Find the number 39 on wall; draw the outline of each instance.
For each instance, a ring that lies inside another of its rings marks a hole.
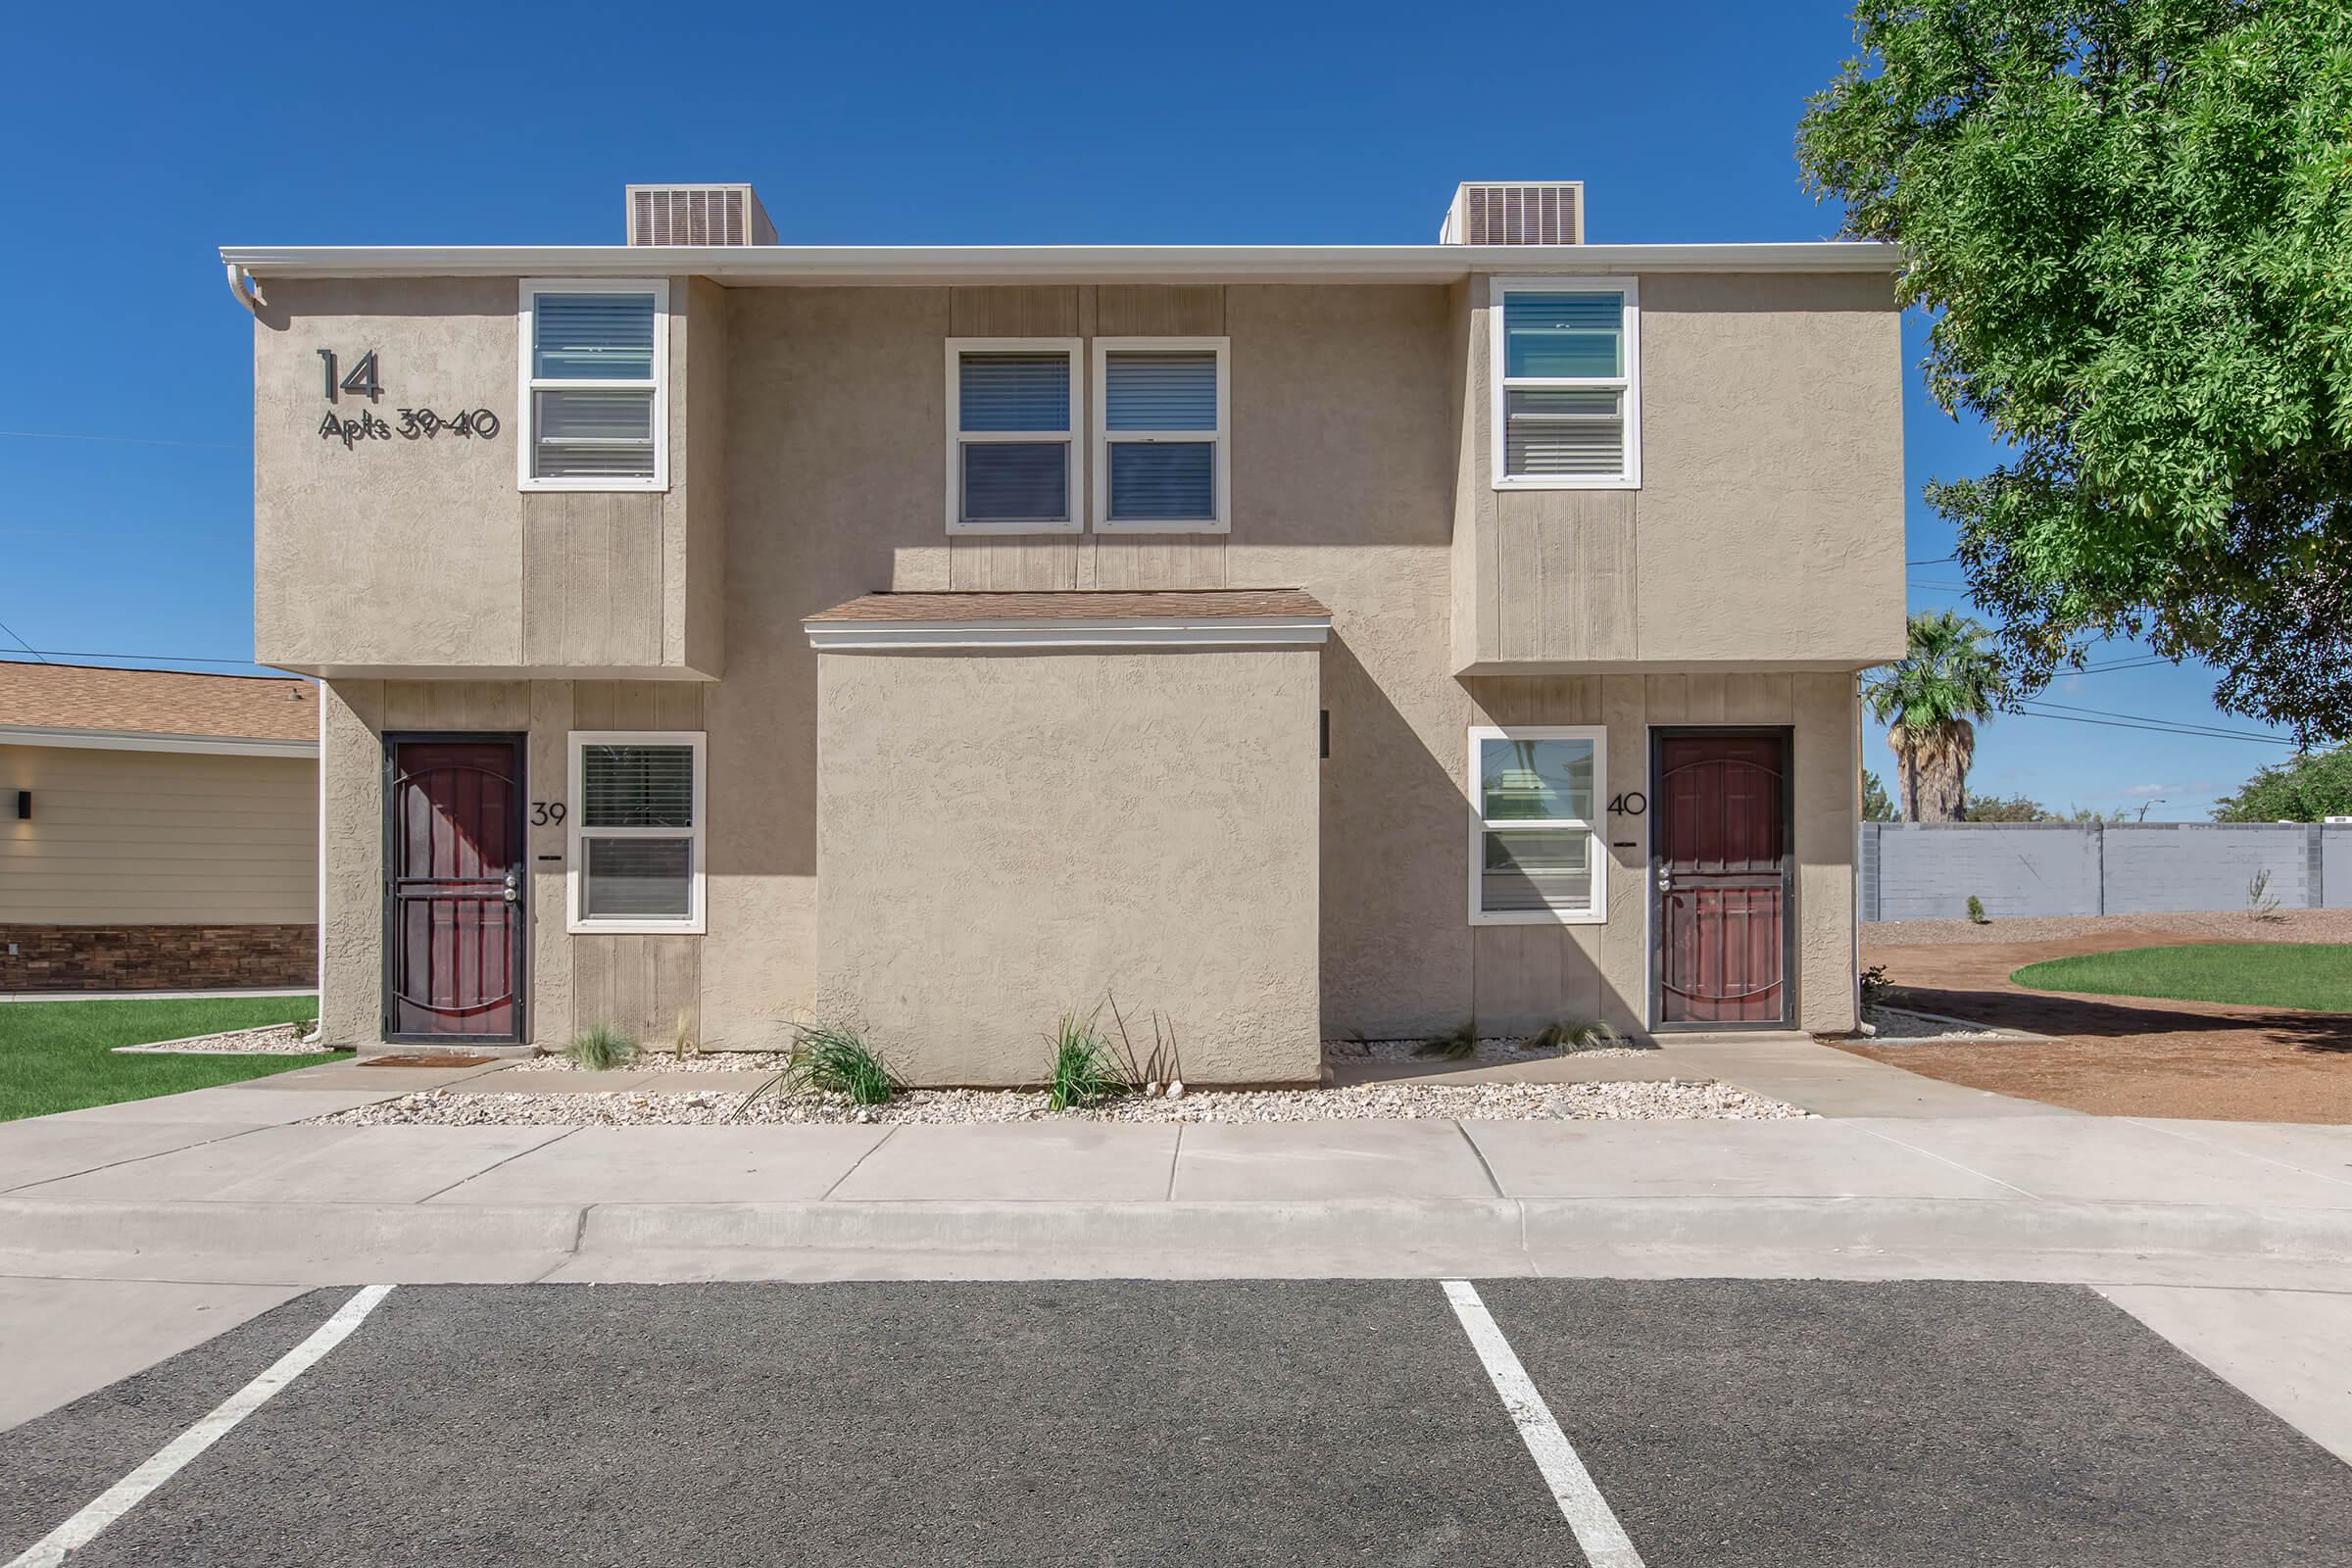
[[[543,827],[562,824],[565,820],[566,808],[564,802],[538,801],[531,804],[531,825]]]

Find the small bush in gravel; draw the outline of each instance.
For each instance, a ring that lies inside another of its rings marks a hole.
[[[842,1095],[858,1105],[883,1105],[906,1087],[881,1055],[868,1046],[855,1029],[846,1024],[818,1024],[802,1026],[782,1082],[793,1092]]]
[[[1477,1046],[1476,1020],[1466,1020],[1448,1034],[1425,1042],[1417,1049],[1420,1054],[1455,1059],[1466,1059],[1475,1054]]]
[[[1983,925],[1990,924],[1989,918],[1980,896],[1970,895],[1966,902],[1966,917],[1972,924]]]
[[[1561,1050],[1572,1052],[1622,1047],[1627,1044],[1626,1037],[1612,1025],[1600,1020],[1564,1020],[1549,1024],[1527,1041],[1528,1048],[1535,1050]]]
[[[1048,1100],[1050,1109],[1056,1111],[1086,1106],[1127,1095],[1138,1088],[1115,1050],[1097,1028],[1099,1009],[1082,1017],[1074,1012],[1065,1012],[1051,1038],[1054,1054]]]
[[[566,1054],[576,1067],[586,1070],[602,1071],[626,1066],[638,1054],[637,1042],[611,1024],[597,1024],[575,1035],[566,1046]]]
[[[1859,1001],[1866,1009],[1889,1004],[1897,988],[1887,979],[1886,964],[1871,965],[1862,971],[1859,978]]]

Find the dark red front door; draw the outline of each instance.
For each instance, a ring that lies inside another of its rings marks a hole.
[[[1786,953],[1788,885],[1786,735],[1730,733],[1666,735],[1657,740],[1655,789],[1659,1023],[1775,1024],[1787,1020]]]
[[[521,751],[519,738],[394,738],[388,739],[387,1038],[399,1040],[518,1041],[522,1019],[519,999],[524,921]]]

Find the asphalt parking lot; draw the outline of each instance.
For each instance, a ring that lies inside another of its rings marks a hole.
[[[1507,1402],[1469,1319],[1437,1282],[1085,1283],[403,1287],[385,1296],[333,1347],[71,1554],[72,1564],[1574,1564],[1586,1561],[1538,1410]],[[1519,1280],[1472,1288],[1634,1554],[1615,1561],[1667,1565],[2343,1565],[2352,1550],[2352,1471],[2085,1289],[2022,1285]],[[33,1547],[327,1324],[366,1307],[341,1290],[316,1292],[0,1438],[0,1562]]]

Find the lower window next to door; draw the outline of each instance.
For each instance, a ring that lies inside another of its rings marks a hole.
[[[704,736],[699,732],[573,732],[569,738],[568,834],[570,841],[568,929],[573,932],[700,933],[704,928]]]
[[[1598,923],[1606,919],[1606,858],[1597,831],[1597,791],[1606,775],[1604,729],[1579,726],[1473,727],[1469,733],[1470,867],[1469,917],[1472,924]]]

